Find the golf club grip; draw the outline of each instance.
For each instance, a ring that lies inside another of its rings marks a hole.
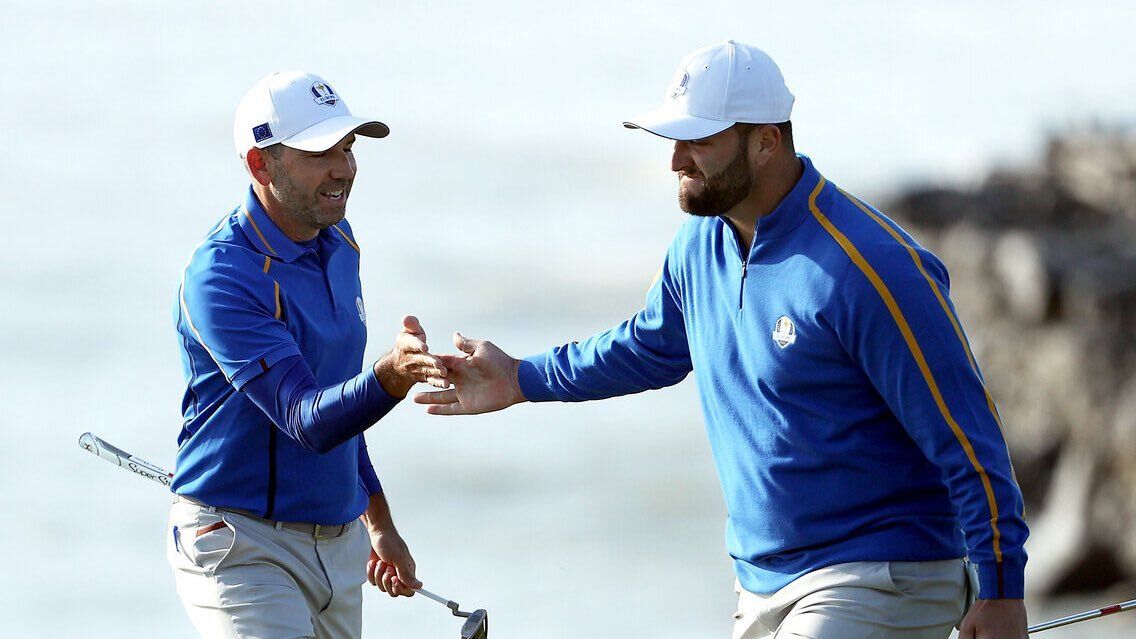
[[[87,431],[79,438],[79,446],[84,449],[109,462],[124,468],[136,474],[168,487],[172,484],[172,474],[160,467],[143,459],[137,457],[112,445]]]

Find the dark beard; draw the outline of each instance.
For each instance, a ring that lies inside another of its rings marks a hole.
[[[343,215],[337,215],[328,216],[319,209],[318,197],[302,192],[283,167],[277,167],[270,172],[272,179],[272,192],[281,203],[285,209],[292,212],[293,216],[311,228],[323,229],[338,223]],[[345,198],[349,195],[351,183],[346,180],[342,185],[334,184],[343,188]]]
[[[679,189],[679,204],[683,211],[696,216],[714,216],[722,214],[734,207],[748,195],[753,182],[748,165],[747,140],[743,139],[737,154],[728,166],[717,174],[704,176],[704,187],[699,195],[693,196],[684,189]]]

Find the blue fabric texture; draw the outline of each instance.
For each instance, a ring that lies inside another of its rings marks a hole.
[[[250,188],[244,203],[220,221],[191,255],[174,308],[186,386],[182,404],[183,420],[172,490],[214,506],[248,509],[271,519],[333,524],[349,522],[361,515],[376,484],[366,476],[360,456],[363,421],[380,417],[395,403],[381,388],[370,369],[361,374],[366,331],[359,276],[359,252],[347,221],[323,230],[309,247],[292,242],[269,218]],[[281,399],[281,383],[256,394],[267,411],[242,390],[252,381],[270,370],[282,380],[292,372]],[[297,372],[294,361],[305,365]]]
[[[310,369],[300,356],[292,356],[277,363],[264,373],[248,382],[242,391],[267,414],[278,427],[310,451],[324,454],[360,434],[384,416],[399,400],[386,394],[371,367],[340,384],[322,388],[316,382]]]
[[[826,181],[803,155],[803,176],[772,214],[759,219],[752,247],[741,247],[730,224],[721,217],[692,217],[676,234],[641,312],[610,330],[523,360],[518,373],[522,392],[531,401],[580,401],[633,393],[675,384],[695,370],[709,437],[728,510],[726,541],[742,586],[753,593],[772,593],[806,572],[837,563],[876,560],[909,561],[950,559],[967,555],[978,566],[981,598],[1019,598],[1023,596],[1026,528],[1000,421],[949,298],[948,272],[939,260],[888,218]]]
[[[311,451],[323,454],[354,438],[358,445],[358,469],[368,495],[382,492],[381,485],[371,463],[364,438],[359,435],[381,418],[400,401],[386,393],[371,367],[341,384],[323,388],[317,385],[310,369],[300,356],[294,356],[281,361],[247,383],[242,390],[286,434]]]

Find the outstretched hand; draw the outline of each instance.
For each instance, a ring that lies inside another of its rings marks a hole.
[[[511,357],[489,341],[469,339],[455,332],[453,339],[455,345],[464,355],[440,355],[442,365],[449,371],[448,379],[455,387],[446,390],[415,394],[414,401],[420,404],[426,404],[428,413],[440,415],[459,415],[476,414],[496,411],[526,400],[519,387],[517,373],[520,361]]]
[[[449,387],[448,370],[440,358],[430,353],[427,345],[425,332],[418,319],[413,316],[404,316],[403,321],[403,330],[396,336],[394,348],[377,361],[374,367],[375,373],[385,391],[393,397],[404,398],[413,385],[419,382],[425,382],[442,389]]]

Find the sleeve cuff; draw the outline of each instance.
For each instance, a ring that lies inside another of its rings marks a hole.
[[[544,372],[547,359],[546,353],[527,357],[520,361],[517,372],[520,389],[527,400],[531,402],[546,402],[558,399],[549,387]]]
[[[368,497],[369,496],[383,493],[383,489],[380,481],[375,474],[363,475],[361,479]]]
[[[370,375],[365,377],[368,392],[373,392],[376,400],[384,409],[384,414],[404,399],[402,398],[397,398],[391,395],[385,390],[374,369],[374,365],[370,365]]]
[[[978,573],[979,586],[978,599],[1024,599],[1024,575],[1025,559],[1013,559],[1004,557],[1003,562],[977,562],[976,566]]]

